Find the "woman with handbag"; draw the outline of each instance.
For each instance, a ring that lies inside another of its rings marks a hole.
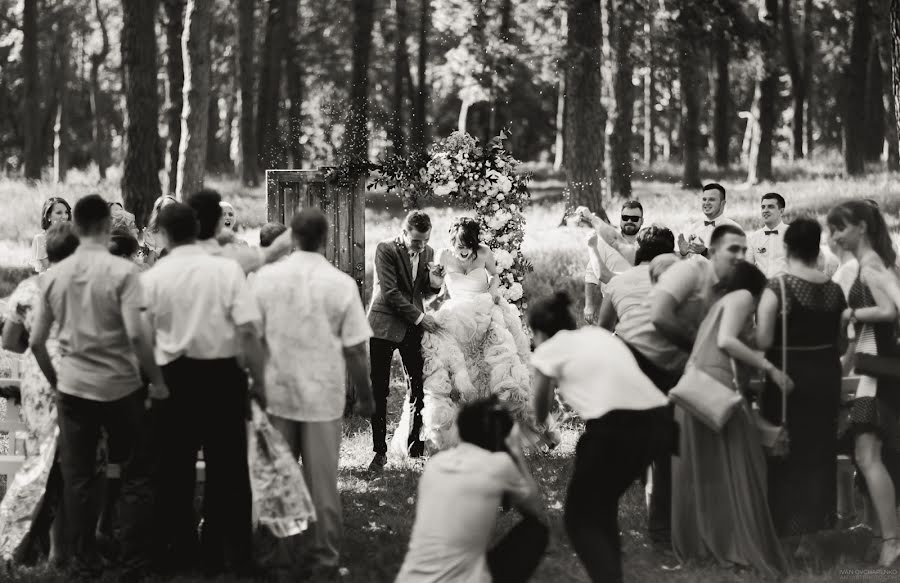
[[[785,425],[789,441],[789,450],[786,455],[770,455],[768,461],[768,492],[771,515],[780,536],[797,537],[835,528],[837,502],[837,435],[841,388],[841,356],[846,349],[846,328],[840,319],[847,304],[841,287],[816,268],[822,229],[816,219],[798,218],[790,224],[784,236],[787,272],[771,280],[761,299],[757,313],[756,344],[773,364],[783,369],[796,385],[787,400],[786,412],[782,410],[783,392],[773,381],[767,383],[761,397],[761,415],[772,423]]]
[[[890,566],[900,558],[900,533],[896,518],[897,496],[896,484],[900,476],[900,425],[897,420],[900,409],[900,378],[891,372],[892,365],[896,364],[897,308],[880,286],[870,285],[863,271],[894,269],[896,255],[884,218],[875,206],[865,201],[854,200],[843,203],[830,211],[827,218],[832,237],[836,244],[852,253],[860,265],[859,273],[849,292],[849,306],[844,313],[844,321],[853,325],[857,340],[851,356],[855,359],[855,371],[860,378],[846,436],[853,439],[853,459],[862,476],[877,518],[876,533],[882,538],[879,565]]]
[[[757,303],[766,285],[766,278],[757,267],[740,261],[731,276],[722,282],[726,294],[714,304],[701,325],[683,378],[669,395],[677,404],[675,417],[681,428],[679,455],[673,458],[672,544],[675,552],[681,562],[713,559],[719,563],[751,568],[768,577],[780,577],[787,572],[788,564],[777,538],[768,507],[766,487],[766,462],[751,409],[742,397],[734,380],[733,361],[764,370],[774,382],[788,392],[793,384],[778,368],[746,344],[742,338],[751,323]]]

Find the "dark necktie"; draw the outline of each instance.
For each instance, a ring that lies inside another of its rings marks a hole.
[[[707,226],[716,226],[715,224],[715,220],[711,220],[713,221],[704,221],[704,225]]]
[[[778,235],[778,230],[767,230],[763,232],[765,233],[764,234],[768,236],[769,235]]]

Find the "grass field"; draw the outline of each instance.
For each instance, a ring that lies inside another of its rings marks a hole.
[[[344,580],[358,583],[392,581],[404,556],[413,519],[417,477],[422,469],[416,464],[391,464],[381,476],[373,477],[365,472],[372,455],[368,424],[353,418],[345,424],[340,480],[345,516]],[[790,217],[806,214],[822,218],[829,208],[844,198],[870,198],[879,202],[895,230],[900,208],[900,176],[876,172],[860,180],[841,180],[833,169],[841,166],[826,160],[810,165],[779,167],[777,184],[748,187],[741,184],[742,176],[737,172],[722,174],[709,169],[707,179],[720,181],[729,189],[727,214],[749,229],[759,227],[758,202],[762,193],[774,190],[786,196]],[[524,286],[529,297],[537,297],[558,289],[567,289],[580,304],[587,230],[558,226],[565,210],[562,179],[537,168],[532,191],[535,202],[528,211],[524,253],[535,265]],[[673,555],[655,550],[644,536],[643,492],[637,484],[623,500],[619,519],[624,540],[626,581],[708,582],[757,581],[755,574],[708,565],[679,566]],[[18,182],[0,181],[0,266],[22,265],[28,259],[30,239],[36,231],[41,202],[48,196],[61,195],[71,201],[88,192],[97,192],[116,200],[116,181],[98,187],[90,176],[75,175],[71,185],[27,187]],[[550,549],[535,580],[555,583],[588,581],[567,541],[562,526],[562,507],[579,425],[567,425],[562,445],[550,454],[536,454],[530,458],[551,516],[552,538]],[[838,580],[875,581],[900,580],[900,571],[865,570],[875,564],[866,557],[868,541],[863,537],[834,532],[820,538],[821,551],[809,561],[797,564],[787,581],[799,583],[821,583]],[[696,194],[677,187],[678,168],[665,166],[639,172],[634,195],[644,203],[646,223],[660,222],[677,231],[700,216]],[[367,251],[370,265],[376,242],[397,234],[403,212],[395,198],[374,192],[367,198]],[[265,216],[263,191],[247,191],[230,182],[211,181],[234,205],[251,241]],[[451,218],[463,212],[438,201],[436,206],[427,209],[435,224],[432,246],[444,246]],[[41,570],[28,570],[12,576],[12,581],[63,581],[63,577]],[[396,366],[388,425],[399,416],[402,379]],[[0,296],[7,294],[17,277],[7,270],[0,280]],[[609,201],[607,209],[616,223],[618,201]],[[512,515],[501,518],[501,531],[513,520]]]

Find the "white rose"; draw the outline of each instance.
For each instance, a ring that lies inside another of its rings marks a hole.
[[[502,192],[500,192],[497,196],[497,200],[502,201],[505,199],[505,194]]]
[[[512,184],[511,180],[507,177],[501,175],[497,182],[497,189],[504,193],[509,193],[512,188]]]
[[[523,297],[524,292],[523,288],[521,284],[517,282],[510,284],[508,300],[517,301]]]
[[[512,254],[504,249],[499,249],[494,252],[496,264],[498,268],[502,271],[506,270],[512,267],[514,260]]]
[[[496,212],[497,211],[498,211],[500,207],[499,204],[495,203],[494,202],[491,206],[491,209]]]
[[[437,196],[446,196],[453,192],[455,187],[455,183],[452,188],[450,183],[439,185],[434,187],[434,194]]]

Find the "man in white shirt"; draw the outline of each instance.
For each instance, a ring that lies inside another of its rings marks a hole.
[[[679,250],[682,256],[686,256],[690,254],[706,255],[710,242],[712,233],[715,228],[722,225],[729,225],[740,228],[736,222],[724,216],[726,201],[726,189],[719,183],[709,183],[703,187],[700,198],[702,211],[706,218],[691,225],[684,233],[680,234],[677,242]]]
[[[147,324],[155,331],[155,356],[170,391],[165,417],[167,424],[165,451],[161,463],[160,519],[166,521],[171,546],[168,557],[178,567],[196,558],[196,527],[192,522],[196,459],[202,447],[206,466],[201,544],[203,570],[214,573],[227,569],[240,574],[251,572],[251,497],[247,458],[246,422],[248,398],[248,368],[254,393],[263,392],[262,346],[258,337],[260,314],[247,286],[243,271],[235,261],[211,255],[195,241],[198,227],[193,210],[183,203],[173,203],[160,210],[158,222],[169,253],[143,275]]]
[[[786,205],[784,198],[778,193],[771,192],[763,195],[761,201],[761,211],[764,227],[748,234],[748,246],[746,261],[754,264],[769,278],[773,278],[786,270],[784,238],[787,227],[783,220],[783,216]]]
[[[325,215],[317,208],[308,208],[293,216],[291,229],[297,250],[284,260],[265,267],[256,274],[252,291],[262,316],[266,353],[265,372],[267,380],[265,402],[272,424],[281,431],[296,457],[302,458],[304,475],[316,512],[316,521],[311,527],[315,569],[337,572],[342,531],[341,506],[337,484],[339,454],[346,397],[346,370],[357,393],[357,412],[366,419],[374,413],[374,402],[370,383],[367,347],[372,333],[354,280],[324,258],[329,226]]]
[[[595,317],[599,310],[606,285],[615,274],[623,272],[631,268],[630,264],[623,255],[595,233],[588,239],[589,256],[584,275],[585,293],[585,299],[584,318],[587,323],[594,323]],[[620,217],[620,226],[621,240],[624,244],[637,247],[636,239],[643,225],[643,208],[640,202],[636,200],[627,200],[622,207]]]

